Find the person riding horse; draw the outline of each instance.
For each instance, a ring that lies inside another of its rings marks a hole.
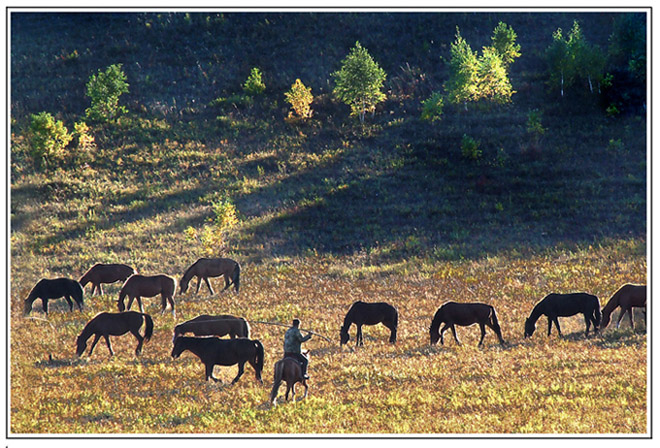
[[[284,357],[290,357],[299,361],[301,365],[304,379],[309,379],[307,372],[307,368],[309,361],[307,357],[301,353],[301,343],[308,340],[313,336],[309,333],[303,337],[299,329],[300,320],[296,318],[292,321],[292,326],[286,331],[284,341]]]

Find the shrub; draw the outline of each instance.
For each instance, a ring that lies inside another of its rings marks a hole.
[[[262,79],[262,74],[258,67],[252,68],[251,73],[245,82],[243,86],[244,91],[249,95],[253,95],[252,96],[261,94],[265,91],[266,87]]]
[[[30,154],[38,165],[45,163],[50,163],[63,160],[66,154],[65,151],[66,146],[70,143],[73,137],[64,125],[62,121],[57,120],[49,113],[44,111],[37,114],[31,114],[31,122],[29,126],[29,142]]]
[[[214,217],[213,221],[220,230],[228,230],[234,227],[238,222],[237,212],[235,206],[230,199],[223,199],[211,204]]]
[[[480,158],[482,153],[481,148],[479,150],[480,142],[471,137],[464,134],[462,138],[461,145],[461,153],[463,157],[469,159],[476,160]]]
[[[95,148],[95,138],[89,134],[89,126],[83,121],[74,123],[74,131],[73,135],[77,138],[77,148],[81,151],[88,151]]]
[[[91,75],[86,86],[86,95],[91,98],[91,107],[86,110],[86,115],[89,119],[99,121],[110,121],[114,119],[121,113],[126,113],[126,108],[119,105],[119,98],[123,93],[127,93],[129,85],[126,81],[126,76],[122,69],[122,64],[112,64],[104,71],[99,70],[96,75]]]
[[[542,112],[537,109],[533,109],[528,113],[527,128],[527,132],[531,135],[534,145],[538,145],[543,135],[545,134],[546,130],[542,125]]]
[[[366,112],[374,112],[377,104],[385,100],[386,96],[381,90],[386,77],[384,70],[375,62],[366,49],[358,42],[343,61],[340,70],[331,74],[335,79],[334,95],[341,101],[350,106],[352,115],[359,115],[360,123],[364,122]]]
[[[306,87],[298,78],[294,83],[289,91],[285,93],[286,101],[290,103],[293,109],[298,116],[302,118],[308,118],[312,116],[311,104],[313,101],[313,96],[311,93],[311,87]]]
[[[444,99],[441,93],[436,91],[431,94],[431,96],[422,102],[422,106],[421,119],[426,120],[433,122],[442,118],[443,109],[444,105]]]

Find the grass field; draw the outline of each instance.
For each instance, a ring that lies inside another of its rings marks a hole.
[[[640,312],[634,333],[626,323],[585,339],[582,317],[561,318],[564,337],[546,336],[546,319],[540,318],[533,338],[523,339],[523,325],[534,304],[550,293],[590,292],[604,304],[623,283],[647,283],[647,125],[645,109],[631,99],[617,117],[606,114],[602,98],[577,85],[562,99],[546,87],[543,56],[554,30],[580,20],[588,39],[605,48],[617,14],[356,14],[247,14],[23,15],[12,18],[12,96],[10,180],[9,427],[10,436],[115,434],[392,434],[623,435],[648,436],[649,333]],[[22,315],[24,298],[40,278],[79,277],[95,263],[125,262],[144,274],[166,273],[180,279],[186,268],[201,256],[227,256],[242,263],[241,291],[209,296],[206,289],[176,295],[176,316],[160,313],[160,299],[145,299],[146,312],[154,317],[155,333],[138,358],[132,336],[113,338],[114,358],[101,341],[92,356],[75,356],[75,340],[87,321],[101,311],[115,311],[120,284],[105,287],[106,295],[91,297],[87,286],[84,311],[69,312],[64,301],[53,301],[47,319],[38,300],[29,318]],[[420,102],[446,82],[446,64],[456,24],[477,49],[501,19],[517,31],[523,55],[512,67],[513,101],[507,105],[448,106],[440,123],[419,120]],[[43,167],[29,155],[29,115],[49,109],[70,128],[88,105],[83,86],[91,73],[111,63],[122,63],[128,76],[127,113],[110,123],[89,123],[96,147]],[[246,317],[267,352],[262,386],[249,366],[237,385],[229,385],[237,367],[215,367],[224,384],[205,383],[203,365],[190,353],[171,359],[173,325],[198,315],[225,313]],[[362,126],[332,96],[329,78],[357,37],[388,72],[387,99]],[[280,358],[285,329],[256,321],[288,323],[297,316],[304,327],[331,338],[332,344],[317,336],[303,345],[311,351],[309,397],[272,408],[268,402],[274,364]],[[501,348],[492,332],[478,349],[478,327],[458,328],[460,347],[447,332],[444,346],[430,346],[428,329],[436,309],[445,301],[486,302],[495,306],[507,345]],[[390,302],[400,314],[397,344],[390,345],[385,327],[364,327],[365,347],[339,346],[339,330],[348,307],[356,300]],[[288,120],[282,94],[298,76],[314,88],[313,117],[305,122]],[[253,66],[261,66],[268,88],[262,97],[240,102],[241,86]],[[546,136],[534,143],[525,127],[531,110],[541,110]],[[460,155],[463,134],[481,141],[482,155],[474,161]]]

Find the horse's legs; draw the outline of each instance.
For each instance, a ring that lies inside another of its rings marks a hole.
[[[445,323],[443,327],[440,331],[440,340],[442,346],[444,343],[444,333],[448,328],[449,327],[448,324]]]
[[[104,295],[104,290],[103,292],[102,284],[100,283],[98,283],[98,289],[100,293],[100,295]]]
[[[114,351],[113,351],[109,337],[109,335],[103,335],[106,341],[107,346],[110,352],[110,356],[114,356]]]
[[[204,280],[206,285],[209,290],[211,295],[213,295],[215,294],[213,289],[211,285],[208,277],[205,277]]]
[[[228,274],[223,274],[223,275],[225,282],[225,286],[223,290],[224,291],[228,289],[231,285],[231,283]]]
[[[48,299],[42,298],[42,308],[45,314],[48,315]]]
[[[68,296],[64,296],[69,306],[71,313],[73,310],[73,303],[70,297],[67,295]]]
[[[199,291],[202,278],[199,276],[197,276],[197,281],[198,279],[197,284],[195,294],[198,294]]]
[[[302,383],[305,389],[302,399],[306,398],[308,391],[308,386],[305,379],[304,381],[303,379]]]
[[[141,353],[142,348],[144,340],[144,339],[139,333],[137,329],[135,330],[131,330],[131,333],[135,336],[139,343],[135,351],[136,356],[140,355]]]
[[[396,342],[397,336],[397,327],[392,323],[388,323],[390,324],[386,326],[390,329],[391,332],[389,340],[389,342],[393,344]]]
[[[631,328],[634,332],[634,318],[633,307],[630,307],[628,311],[630,320]]]
[[[175,307],[174,300],[172,296],[168,296],[167,299],[171,307],[171,312],[174,317],[175,315]],[[163,312],[165,309],[165,304],[163,307]]]
[[[479,342],[478,346],[481,346],[486,335],[485,324],[480,323],[479,326],[480,326],[481,334],[480,342]]]
[[[455,340],[458,345],[461,345],[461,343],[458,338],[457,335],[455,327],[456,326],[452,324],[450,327],[451,330]]]
[[[235,384],[240,378],[243,375],[244,371],[244,366],[245,362],[244,361],[238,364],[238,372],[237,376],[233,379],[231,384]]]
[[[618,319],[617,318],[616,328],[618,329],[620,325],[620,323],[626,311],[622,306],[621,308]]]
[[[144,313],[144,311],[142,301],[140,296],[137,296],[136,298],[139,308],[140,312],[143,313]],[[130,310],[130,307],[129,308]]]
[[[287,387],[285,395],[285,401],[288,401],[289,393],[292,389],[292,385],[290,385],[287,381]]]
[[[260,372],[252,359],[249,359],[248,361],[255,371],[255,376],[258,381],[262,384],[263,384],[263,381],[261,377],[261,372]]]
[[[88,356],[91,356],[93,351],[101,336],[101,334],[95,334],[95,337],[91,346]]]
[[[560,337],[563,336],[561,330],[559,323],[558,318],[557,316],[554,316],[553,320],[557,329],[558,333]]]
[[[549,315],[548,317],[548,329],[547,336],[550,336],[551,332],[553,317],[552,319]]]
[[[357,325],[356,344],[356,346],[363,346],[363,340],[362,329],[362,325]]]
[[[501,328],[499,328],[499,325],[494,325],[490,322],[486,322],[485,325],[492,329],[498,338],[501,345],[505,345],[505,341],[504,340],[501,332]]]
[[[126,309],[126,310],[130,310],[131,307],[133,302],[135,299],[135,297],[129,295],[128,299],[128,303]]]
[[[205,373],[206,377],[205,379],[207,382],[210,378],[216,382],[221,382],[221,380],[213,376],[213,372],[214,364],[210,362],[206,364],[205,365]]]
[[[585,336],[588,337],[589,329],[590,329],[591,319],[588,313],[584,313],[585,323],[586,325]]]

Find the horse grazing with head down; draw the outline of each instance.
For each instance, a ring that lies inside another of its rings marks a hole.
[[[497,336],[501,345],[505,345],[505,343],[494,307],[481,303],[465,303],[447,302],[440,307],[436,312],[433,318],[430,328],[430,338],[431,344],[436,344],[439,339],[442,345],[444,342],[443,334],[449,328],[452,332],[456,343],[461,345],[456,333],[455,325],[464,326],[469,326],[476,323],[480,326],[481,332],[481,337],[478,345],[482,346],[486,332],[485,327],[487,326],[493,330]],[[439,330],[441,324],[444,324],[443,328]]]
[[[153,297],[159,294],[161,295],[161,315],[165,311],[168,301],[171,306],[171,311],[174,316],[175,308],[174,297],[176,290],[176,281],[173,277],[162,274],[151,276],[147,276],[136,274],[128,278],[120,290],[118,302],[118,307],[120,312],[126,309],[124,302],[125,297],[129,296],[128,307],[129,311],[134,300],[137,300],[141,312],[144,312],[141,297]]]
[[[111,356],[114,355],[109,336],[119,336],[129,332],[134,335],[138,341],[138,345],[135,351],[136,356],[140,354],[142,349],[143,343],[149,341],[153,334],[153,320],[149,315],[132,311],[126,311],[128,312],[114,313],[103,312],[98,314],[88,322],[76,340],[77,349],[76,354],[81,357],[87,346],[87,341],[93,333],[95,336],[88,355],[90,357],[100,337],[104,337],[106,341]],[[140,335],[139,330],[144,323],[145,325],[145,332],[144,336]]]
[[[626,284],[614,293],[602,310],[602,318],[601,329],[606,328],[610,322],[611,315],[617,307],[622,308],[616,323],[616,328],[619,328],[620,323],[624,315],[628,312],[631,327],[634,331],[634,326],[633,307],[637,307],[646,308],[646,302],[647,298],[646,285],[640,285]]]
[[[124,281],[132,275],[136,274],[136,270],[128,265],[122,264],[104,264],[98,263],[93,266],[80,278],[79,282],[83,288],[91,281],[92,287],[91,295],[93,295],[96,289],[102,296],[104,293],[101,285],[113,283],[119,281]]]
[[[299,361],[290,357],[285,357],[274,364],[274,381],[270,396],[270,401],[274,407],[276,404],[276,400],[279,388],[282,381],[286,382],[287,387],[284,399],[288,401],[289,392],[292,392],[292,400],[295,400],[295,387],[298,382],[302,383],[305,389],[302,399],[306,398],[308,391],[308,385],[302,374],[302,368]]]
[[[357,326],[356,345],[363,345],[362,325],[375,325],[381,323],[389,329],[391,333],[389,340],[390,343],[396,343],[398,320],[398,312],[396,308],[389,304],[383,302],[373,303],[368,303],[360,301],[356,301],[351,306],[345,317],[344,322],[340,330],[340,342],[342,345],[347,343],[350,338],[348,331],[353,323]]]
[[[240,266],[238,262],[228,258],[200,258],[185,271],[181,279],[180,284],[181,293],[186,293],[191,279],[196,276],[198,280],[195,294],[199,293],[200,285],[202,279],[206,284],[212,296],[215,294],[209,280],[210,277],[215,277],[224,276],[225,284],[223,291],[227,290],[233,283],[236,293],[239,293],[240,281]]]
[[[182,323],[175,326],[174,330],[173,341],[178,337],[187,333],[192,333],[196,336],[216,336],[220,337],[229,334],[231,338],[242,337],[249,338],[250,330],[248,322],[243,318],[230,315],[200,315],[200,316]]]
[[[212,379],[217,382],[222,381],[213,376],[214,365],[230,366],[238,363],[238,373],[231,384],[235,384],[244,373],[244,365],[247,361],[255,370],[256,378],[262,384],[261,374],[264,364],[264,351],[263,346],[259,340],[253,340],[245,338],[229,339],[222,339],[215,337],[187,337],[183,336],[175,339],[171,356],[176,360],[186,349],[197,356],[205,366],[205,381]]]
[[[41,279],[33,288],[24,302],[24,315],[28,315],[31,311],[33,302],[37,299],[41,299],[42,303],[42,308],[45,314],[48,315],[48,300],[52,299],[65,298],[71,311],[73,311],[73,303],[71,299],[75,300],[79,310],[82,310],[83,302],[83,289],[78,281],[66,278],[59,278],[55,279]]]
[[[536,321],[543,315],[547,316],[548,322],[548,331],[547,335],[550,336],[553,321],[557,329],[559,336],[562,336],[561,329],[559,324],[558,317],[566,317],[575,315],[581,312],[584,316],[586,327],[585,336],[588,336],[591,322],[594,327],[594,332],[597,332],[601,321],[600,303],[596,296],[584,293],[573,293],[571,294],[549,294],[534,307],[530,315],[525,322],[525,338],[532,336],[535,330]]]

